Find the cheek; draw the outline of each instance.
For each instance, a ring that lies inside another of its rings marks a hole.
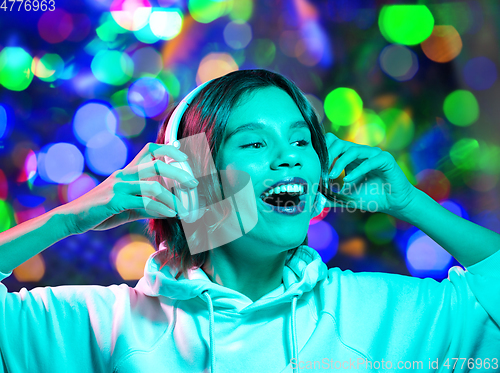
[[[234,193],[238,192],[250,183],[254,184],[257,179],[259,174],[263,174],[262,165],[257,163],[253,163],[249,164],[248,161],[244,162],[241,160],[233,160],[233,161],[225,165],[225,169],[221,171],[221,178],[227,181],[227,185],[232,191]]]

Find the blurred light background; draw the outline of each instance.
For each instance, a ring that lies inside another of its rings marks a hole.
[[[238,69],[267,68],[293,79],[305,93],[323,121],[325,129],[346,140],[379,147],[392,153],[411,182],[454,213],[499,233],[500,118],[500,86],[498,82],[500,1],[417,1],[411,2],[364,0],[96,0],[71,1],[56,1],[55,10],[42,10],[42,2],[31,1],[30,9],[0,9],[0,232],[75,199],[102,182],[112,172],[127,165],[149,140],[154,142],[159,125],[167,110],[198,84]],[[328,265],[356,271],[379,271],[439,279],[446,278],[449,267],[459,264],[421,231],[386,214],[326,210],[310,224],[309,241]],[[144,232],[146,221],[138,221],[104,232],[92,232],[66,238],[17,268],[4,282],[10,290],[66,284],[134,284],[142,275],[145,261],[155,248]]]

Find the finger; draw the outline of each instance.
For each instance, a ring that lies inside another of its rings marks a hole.
[[[151,142],[146,144],[143,148],[130,163],[129,166],[133,166],[138,165],[145,162],[150,162],[153,158],[157,158],[167,156],[176,160],[181,161],[185,161],[188,159],[187,155],[171,145],[151,143]]]
[[[116,175],[116,176],[125,181],[136,181],[143,180],[157,176],[160,176],[175,180],[179,182],[183,185],[189,188],[197,187],[198,181],[192,177],[192,175],[188,172],[170,164],[167,164],[161,160],[157,159],[157,160],[145,163],[130,167],[128,166]]]
[[[162,203],[147,197],[141,197],[133,196],[134,201],[137,205],[142,204],[142,208],[134,208],[131,214],[133,217],[131,221],[136,220],[147,218],[176,217],[177,215],[176,211],[166,206]]]
[[[387,152],[383,152],[376,156],[366,160],[357,167],[352,170],[343,180],[347,182],[351,182],[360,178],[364,176],[368,173],[374,170],[379,169],[382,171],[387,170],[390,166],[391,155]]]
[[[334,141],[339,140],[339,138],[332,133],[330,132],[329,132],[325,134],[325,141],[327,145],[327,149],[328,148],[332,145]]]
[[[158,182],[156,181],[132,181],[128,182],[120,183],[117,192],[131,196],[145,197],[144,198],[143,204],[135,208],[146,208],[146,204],[150,202],[148,197],[153,197],[170,209],[179,214],[179,216],[183,217],[189,213],[183,205],[179,198],[173,194]]]
[[[349,164],[357,159],[363,160],[372,157],[381,152],[381,149],[362,145],[353,146],[346,150],[339,158],[336,162],[333,168],[331,174],[330,172],[331,177],[337,177]]]
[[[349,144],[347,144],[347,142],[340,140],[336,140],[328,149],[329,167],[329,171],[337,157],[338,157],[342,154],[349,148]]]

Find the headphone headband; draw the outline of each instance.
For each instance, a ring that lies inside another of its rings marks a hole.
[[[202,84],[194,89],[186,96],[182,100],[177,106],[174,111],[170,117],[165,133],[164,144],[169,144],[175,146],[178,150],[180,147],[180,143],[177,138],[178,130],[182,117],[184,113],[187,109],[194,98],[204,87],[212,81],[212,79]]]

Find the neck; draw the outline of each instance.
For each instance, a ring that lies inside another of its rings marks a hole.
[[[235,253],[220,247],[210,251],[208,258],[202,266],[202,268],[211,281],[244,294],[254,302],[271,291],[275,289],[282,283],[283,269],[287,255],[286,251],[273,256],[264,258],[248,255],[242,255],[242,252]]]

